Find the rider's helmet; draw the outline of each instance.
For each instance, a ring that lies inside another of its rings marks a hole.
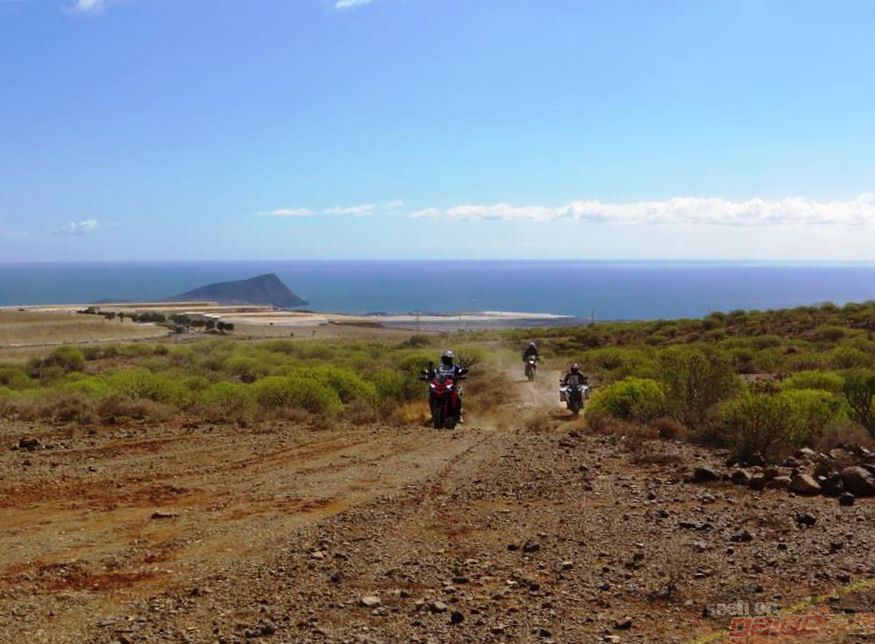
[[[578,374],[580,370],[580,366],[576,363],[571,366],[570,370],[572,374]]]
[[[443,365],[448,366],[453,366],[455,357],[453,352],[449,350],[445,350],[441,356],[441,361]]]
[[[535,341],[530,341],[529,346],[529,348],[536,348],[536,344]]]

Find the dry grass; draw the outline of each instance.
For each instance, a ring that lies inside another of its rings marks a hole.
[[[105,340],[119,340],[161,336],[166,335],[166,330],[155,326],[107,320],[99,316],[78,314],[66,311],[52,312],[40,312],[12,310],[0,310],[0,347],[8,347],[18,345],[32,345],[89,342]]]

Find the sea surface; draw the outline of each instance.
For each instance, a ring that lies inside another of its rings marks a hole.
[[[325,312],[357,313],[456,312],[483,310],[542,312],[603,319],[644,319],[704,316],[712,311],[728,311],[736,309],[769,309],[830,302],[838,304],[875,299],[875,263],[842,263],[822,264],[786,263],[630,261],[278,261],[123,263],[0,263],[0,306],[97,302],[103,300],[157,300],[215,282],[242,279],[273,271],[297,294],[310,302],[308,308]]]

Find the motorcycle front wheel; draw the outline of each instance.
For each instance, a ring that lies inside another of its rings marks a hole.
[[[444,426],[444,410],[443,405],[436,405],[433,411],[433,427],[436,429],[442,429]]]

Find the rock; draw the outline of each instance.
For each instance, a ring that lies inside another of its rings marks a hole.
[[[154,511],[151,515],[151,519],[168,519],[177,517],[178,515],[174,513],[166,511]]]
[[[753,475],[747,470],[743,469],[739,469],[734,471],[731,475],[730,479],[733,484],[740,485],[748,485]]]
[[[740,532],[735,534],[730,537],[730,541],[740,543],[744,543],[749,542],[753,540],[753,534],[746,529],[745,529]]]
[[[693,483],[703,483],[716,481],[720,479],[720,474],[714,468],[707,466],[699,466],[694,469],[691,479]]]
[[[464,614],[459,611],[452,611],[451,613],[450,620],[452,624],[460,624],[464,619]]]
[[[836,473],[831,473],[823,478],[820,482],[822,493],[823,495],[831,497],[839,497],[844,491],[844,483],[840,475]]]
[[[620,636],[614,635],[605,635],[602,640],[604,643],[611,644],[618,644],[621,640]]]
[[[788,489],[791,487],[792,481],[790,477],[786,476],[777,476],[767,481],[765,487],[769,489]]]
[[[814,458],[816,454],[811,448],[806,447],[797,451],[794,456],[799,459]]]
[[[854,505],[855,497],[852,493],[848,492],[843,492],[838,498],[839,505],[847,507]]]
[[[756,473],[752,475],[752,476],[748,484],[748,487],[753,490],[760,490],[764,489],[767,482],[766,476],[762,473]]]
[[[361,597],[359,601],[360,605],[367,608],[373,608],[377,607],[381,605],[381,601],[379,597],[374,595],[367,595]]]
[[[865,468],[858,466],[850,466],[841,470],[840,474],[846,490],[858,496],[868,496],[875,495],[875,476]]]
[[[622,618],[615,620],[615,628],[618,630],[629,630],[632,626],[632,619],[627,616]]]
[[[800,525],[813,526],[817,521],[816,517],[809,513],[805,513],[803,514],[797,515],[796,520],[797,524]]]
[[[810,474],[798,474],[791,479],[790,488],[795,493],[806,496],[811,496],[820,495],[822,488],[814,479]]]
[[[29,451],[34,451],[42,448],[42,443],[40,439],[35,437],[22,437],[18,442],[18,448]]]
[[[522,546],[522,551],[525,553],[532,553],[536,552],[540,550],[540,544],[536,542],[528,541]]]
[[[436,601],[429,602],[427,606],[429,611],[433,613],[444,613],[448,610],[448,606],[445,602],[438,600],[434,600]]]

